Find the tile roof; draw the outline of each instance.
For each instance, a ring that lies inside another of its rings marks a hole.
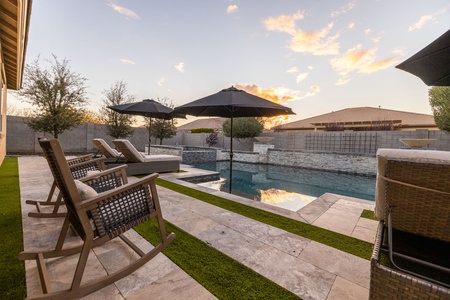
[[[177,127],[178,130],[190,130],[194,128],[211,128],[215,129],[222,130],[222,124],[225,120],[227,118],[206,118],[204,119],[198,119],[189,123]]]
[[[305,130],[324,127],[326,123],[344,123],[347,125],[355,125],[368,126],[372,123],[383,121],[394,121],[395,126],[406,127],[433,127],[437,129],[433,115],[423,114],[378,108],[368,107],[358,107],[354,108],[348,108],[297,121],[278,126],[280,130]]]

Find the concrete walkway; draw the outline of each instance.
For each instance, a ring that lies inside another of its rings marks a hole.
[[[165,219],[294,293],[305,299],[367,299],[369,284],[369,261],[256,221],[164,188],[158,187],[163,213]],[[326,194],[303,208],[297,212],[293,212],[221,192],[212,190],[179,180],[198,171],[186,167],[187,172],[181,173],[160,174],[162,178],[205,191],[262,209],[270,211],[321,227],[372,242],[375,232],[377,222],[358,217],[363,209],[373,209],[373,202],[330,194]],[[158,256],[133,274],[111,285],[84,298],[89,299],[209,299],[216,298],[161,253]],[[62,219],[39,219],[27,217],[28,212],[34,210],[33,206],[24,204],[26,199],[46,199],[52,181],[52,177],[45,160],[40,156],[19,157],[19,165],[24,236],[24,246],[26,250],[52,248],[62,225]],[[85,280],[119,267],[132,256],[117,239],[92,251]],[[72,269],[77,259],[76,255],[66,258],[54,259],[47,263],[56,289],[67,288],[70,283]],[[28,296],[41,292],[34,262],[26,262]],[[138,242],[143,249],[153,247],[132,230],[127,232],[127,236]],[[78,243],[78,237],[69,237],[68,243]],[[113,249],[109,243],[119,247]]]

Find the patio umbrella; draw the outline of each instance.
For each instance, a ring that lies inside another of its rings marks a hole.
[[[423,82],[429,86],[450,86],[450,29],[434,41],[414,55],[405,61],[398,65],[396,67],[419,77]]]
[[[149,141],[148,154],[150,154],[150,146],[151,138],[150,131],[152,123],[152,118],[163,119],[169,120],[175,118],[185,118],[185,115],[179,114],[174,114],[172,109],[154,100],[146,99],[139,102],[135,102],[111,106],[108,106],[108,108],[122,114],[138,115],[150,118],[149,131]]]
[[[289,114],[295,114],[290,108],[275,103],[245,92],[232,86],[219,92],[175,108],[173,113],[182,114],[187,114],[195,116],[212,116],[230,118],[231,122],[230,155],[230,178],[229,191],[231,194],[232,186],[232,171],[233,149],[233,118],[238,117],[270,117]]]

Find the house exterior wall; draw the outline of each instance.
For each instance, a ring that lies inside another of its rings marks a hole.
[[[3,56],[0,55],[1,74],[0,77],[0,165],[2,164],[4,159],[6,155],[6,137],[7,121],[6,108],[7,102],[6,104],[7,97],[6,80],[4,76],[5,72],[4,71],[4,64],[2,60],[1,62]]]

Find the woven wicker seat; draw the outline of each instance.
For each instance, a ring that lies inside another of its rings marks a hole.
[[[150,175],[134,183],[129,183],[112,190],[105,191],[83,200],[65,157],[58,139],[39,141],[39,142],[49,163],[50,168],[66,204],[67,212],[55,249],[41,252],[24,251],[18,256],[22,260],[36,260],[43,293],[38,295],[29,295],[28,299],[70,299],[82,297],[106,286],[124,277],[138,269],[164,249],[176,237],[173,233],[166,235],[165,229],[155,183],[156,174]],[[83,280],[87,261],[92,249],[109,241],[119,236],[140,258],[133,261],[127,266],[119,270],[99,278]],[[46,264],[46,259],[72,255],[79,254],[78,260],[70,288],[53,292]],[[124,232],[154,217],[157,219],[161,243],[148,252],[144,252],[123,235]],[[64,243],[69,227],[73,227],[83,242],[81,246],[67,247]],[[96,180],[93,176],[84,181]]]
[[[46,218],[63,217],[67,214],[64,212],[60,212],[59,209],[65,204],[62,200],[62,196],[59,192],[55,201],[53,197],[57,188],[56,181],[53,181],[50,191],[46,200],[26,200],[26,204],[36,205],[36,212],[31,212],[27,215],[31,217]],[[66,160],[74,179],[81,179],[87,176],[88,171],[103,171],[107,169],[106,165],[104,163],[103,159],[94,159],[92,154],[89,154]],[[106,178],[107,178],[114,174],[121,177],[121,181],[116,181],[126,183],[126,173],[118,169],[114,170],[110,170],[106,173],[100,174]],[[44,211],[43,206],[52,206],[53,208],[51,212]],[[114,188],[119,185],[113,185],[109,188]]]
[[[375,212],[380,221],[371,262],[370,299],[450,299],[450,189],[450,153],[441,151],[380,149],[377,154],[378,160],[378,166],[376,200],[376,207]],[[388,252],[391,268],[386,264],[381,264],[382,251]],[[405,241],[409,242],[406,247],[400,244]],[[417,272],[421,269],[427,269],[427,272]],[[444,274],[436,279],[436,273]]]

